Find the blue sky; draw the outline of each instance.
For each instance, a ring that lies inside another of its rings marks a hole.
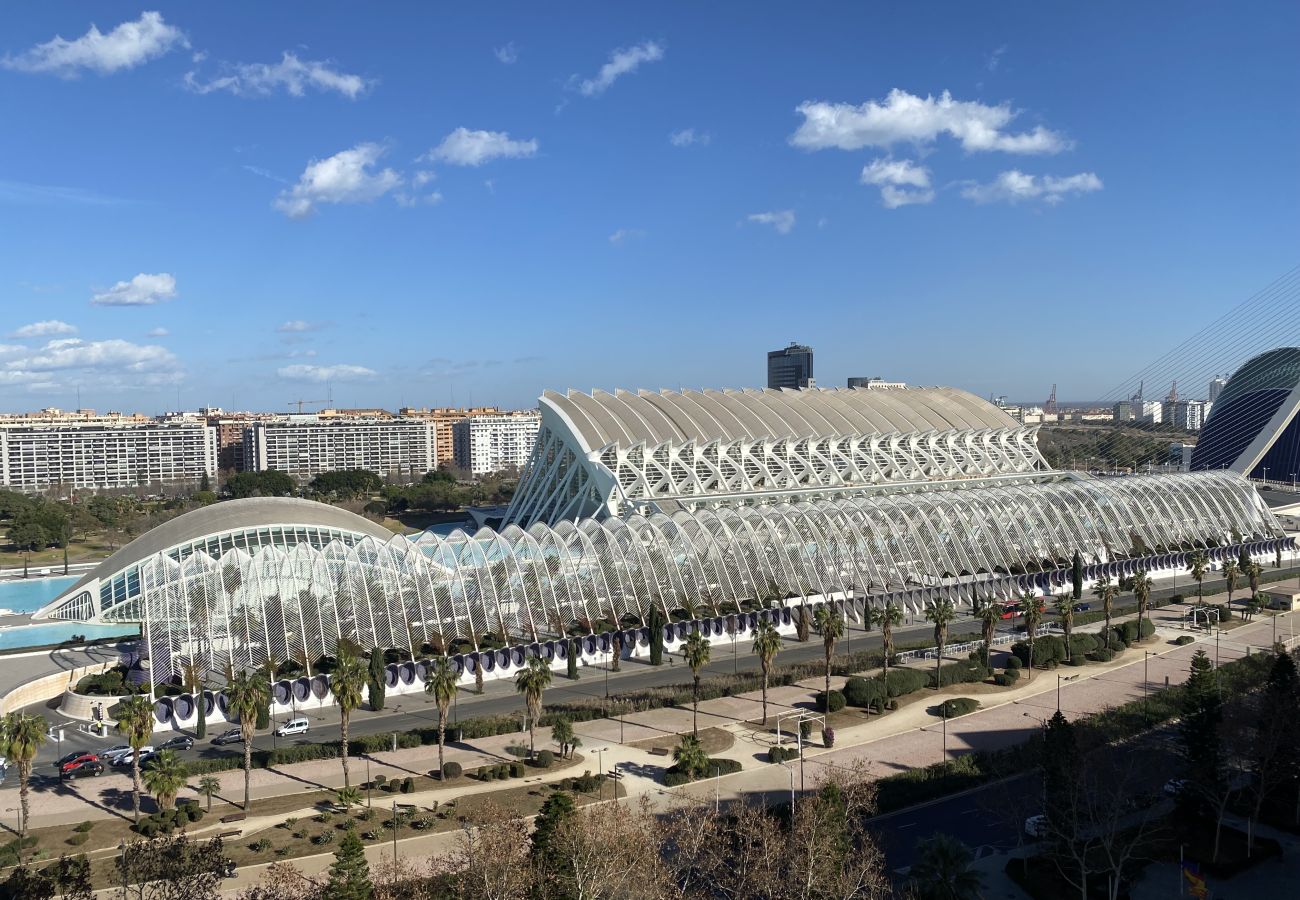
[[[1294,3],[992,4],[519,4],[97,4],[8,4],[0,14],[0,303],[0,408],[76,405],[149,411],[207,406],[283,409],[289,400],[332,397],[337,405],[531,404],[543,388],[761,386],[766,351],[795,339],[815,346],[819,384],[867,374],[1041,401],[1054,381],[1063,399],[1096,397],[1295,264],[1300,184],[1296,166],[1299,8]]]

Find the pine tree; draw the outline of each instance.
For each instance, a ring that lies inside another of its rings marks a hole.
[[[373,711],[382,711],[385,705],[386,685],[386,677],[384,655],[380,648],[374,647],[369,655],[368,670],[367,701]]]
[[[1197,816],[1212,816],[1212,799],[1221,793],[1224,765],[1221,728],[1223,715],[1220,691],[1213,663],[1204,650],[1198,650],[1192,660],[1190,675],[1186,683],[1180,730],[1183,746],[1182,753],[1190,789],[1182,791],[1179,796],[1187,812]]]
[[[335,854],[335,861],[330,865],[328,881],[322,893],[323,900],[370,900],[373,891],[363,844],[353,829],[349,828],[345,833]]]
[[[579,678],[578,665],[577,661],[579,644],[576,638],[570,638],[566,655],[566,671],[567,677],[571,680],[576,680]]]
[[[535,820],[531,852],[536,865],[544,878],[552,878],[561,872],[566,863],[560,851],[554,845],[555,837],[558,831],[576,816],[576,805],[572,795],[564,791],[557,791],[547,798]]]
[[[1081,557],[1077,549],[1073,555],[1071,571],[1072,589],[1072,593],[1073,599],[1078,600],[1082,598],[1083,580],[1083,565]]]
[[[650,661],[652,665],[659,666],[663,664],[664,641],[663,630],[666,624],[662,613],[657,604],[652,604],[647,617],[650,643]]]
[[[1044,788],[1045,812],[1055,832],[1068,839],[1073,836],[1074,824],[1071,796],[1080,766],[1079,750],[1074,725],[1058,710],[1047,722],[1044,732],[1042,752],[1042,775]]]

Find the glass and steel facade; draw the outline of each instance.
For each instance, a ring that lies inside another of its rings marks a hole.
[[[1283,481],[1291,480],[1300,470],[1300,382],[1300,348],[1288,347],[1272,350],[1251,359],[1234,374],[1221,391],[1199,436],[1191,466],[1193,470],[1233,469],[1249,477]]]
[[[575,623],[599,632],[646,615],[651,604],[701,617],[719,615],[751,601],[792,596],[854,597],[858,603],[900,602],[916,608],[942,594],[959,602],[1053,587],[1077,549],[1092,571],[1124,574],[1135,568],[1174,568],[1194,549],[1220,555],[1242,545],[1264,553],[1286,538],[1249,483],[1229,471],[1179,475],[1097,479],[1042,473],[1034,480],[952,483],[864,495],[630,515],[450,534],[390,535],[374,524],[326,506],[298,501],[278,514],[304,525],[272,525],[277,510],[242,500],[219,504],[223,527],[201,535],[205,521],[190,521],[172,544],[152,534],[144,552],[125,550],[36,616],[98,622],[141,621],[155,680],[176,677],[189,662],[216,672],[296,659],[307,669],[345,637],[369,647],[472,653],[486,640],[524,646],[564,635]],[[258,521],[238,528],[239,519],[254,512]]]

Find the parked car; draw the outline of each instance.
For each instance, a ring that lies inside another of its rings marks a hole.
[[[129,745],[117,745],[98,752],[97,757],[101,762],[111,763],[120,755],[127,752],[131,749]]]
[[[76,766],[86,762],[97,762],[97,754],[91,753],[81,753],[68,760],[60,765],[60,771],[64,772]]]
[[[1176,797],[1183,792],[1188,783],[1186,779],[1174,778],[1166,782],[1162,789],[1165,794],[1172,797]]]
[[[1090,603],[1078,603],[1073,610],[1077,613],[1090,611],[1092,607]]]
[[[1047,835],[1049,828],[1049,823],[1047,817],[1042,814],[1029,817],[1025,820],[1024,827],[1025,833],[1033,838],[1039,838]]]
[[[188,750],[192,748],[194,744],[194,739],[188,736],[183,735],[179,735],[168,739],[160,744],[158,750]]]
[[[218,745],[224,745],[243,741],[242,732],[240,728],[231,728],[213,738],[212,743]]]
[[[105,765],[93,757],[62,770],[61,779],[72,780],[82,777],[97,777],[105,771]]]
[[[1021,615],[1022,611],[1019,605],[1015,604],[1008,604],[1003,607],[1001,613],[1001,619],[1006,620],[1015,618]]]
[[[72,762],[81,756],[85,755],[85,751],[77,750],[64,755],[54,762],[55,767],[61,769],[66,765]]]
[[[132,765],[137,752],[128,749],[128,751],[116,757],[112,764],[117,767],[128,767]],[[150,745],[146,745],[139,749],[138,754],[142,760],[148,754],[152,753],[155,748]]]
[[[275,730],[275,735],[279,737],[301,734],[305,734],[309,729],[309,722],[307,718],[303,717],[298,717],[290,720]]]

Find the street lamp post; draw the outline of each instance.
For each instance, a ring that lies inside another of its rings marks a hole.
[[[786,766],[788,772],[790,784],[790,793],[791,815],[793,820],[793,818],[795,803],[794,771],[792,766]]]
[[[1144,651],[1144,718],[1149,721],[1149,659],[1151,655],[1151,651]]]
[[[603,761],[603,754],[606,748],[599,748],[595,751],[598,757],[598,800],[603,799],[603,778],[604,774]]]

